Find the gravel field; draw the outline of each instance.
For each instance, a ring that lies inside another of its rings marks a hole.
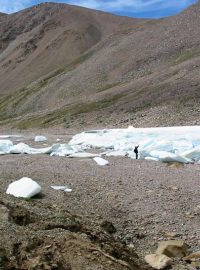
[[[42,196],[40,196],[41,205],[52,204],[61,209],[82,217],[85,222],[94,222],[100,224],[106,221],[112,222],[116,230],[115,237],[135,249],[142,259],[147,254],[154,252],[159,241],[171,239],[184,240],[189,246],[191,251],[199,251],[200,241],[200,198],[199,200],[200,186],[199,177],[200,169],[200,165],[194,165],[166,164],[158,162],[138,160],[120,157],[113,157],[105,158],[110,161],[108,166],[99,166],[91,159],[87,159],[59,157],[51,157],[47,155],[5,155],[0,157],[0,191],[4,194],[9,183],[24,176],[30,177],[38,182],[42,187]],[[74,190],[70,193],[53,190],[50,185],[66,185]],[[57,135],[51,135],[47,143],[50,144],[56,141]],[[35,145],[30,134],[27,140],[23,140],[30,144]],[[68,141],[69,137],[64,135],[60,135],[61,141]]]

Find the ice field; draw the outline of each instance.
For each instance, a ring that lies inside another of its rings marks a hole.
[[[139,145],[138,149],[139,153],[139,159],[143,159],[166,162],[171,162],[192,163],[200,161],[200,126],[163,127],[155,128],[135,128],[131,126],[126,129],[109,129],[85,131],[74,136],[72,138],[68,143],[63,144],[57,143],[45,148],[34,148],[22,142],[14,145],[11,139],[13,138],[8,135],[4,135],[0,136],[0,154],[48,154],[52,156],[64,156],[71,157],[90,158],[112,156],[125,156],[135,159],[134,147]],[[90,148],[100,150],[100,154],[89,153]],[[100,165],[100,160],[96,158],[96,163]],[[107,162],[103,162],[103,164],[107,165]]]

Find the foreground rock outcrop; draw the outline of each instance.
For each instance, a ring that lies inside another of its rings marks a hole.
[[[32,270],[41,269],[57,269],[61,270],[82,269],[107,269],[109,264],[109,269],[118,270],[128,269],[135,270],[143,269],[138,265],[140,263],[135,251],[124,244],[117,241],[112,235],[101,229],[100,225],[94,224],[83,224],[81,218],[73,215],[61,209],[56,205],[44,205],[41,198],[37,199],[26,200],[6,195],[0,194],[0,229],[1,235],[0,242],[1,246],[0,251],[0,267],[3,269],[19,269],[17,270],[28,269]]]

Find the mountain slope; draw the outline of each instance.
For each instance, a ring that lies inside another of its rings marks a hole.
[[[0,36],[1,51],[0,58],[0,89],[2,96],[0,103],[0,112],[2,123],[17,122],[18,127],[50,126],[58,124],[71,125],[100,124],[105,122],[118,124],[128,121],[136,125],[149,125],[188,124],[199,119],[199,87],[200,47],[199,43],[200,27],[200,19],[199,14],[200,2],[176,16],[160,20],[148,20],[132,19],[62,4],[43,4],[6,17],[1,25]]]
[[[0,90],[3,93],[13,91],[13,85],[15,89],[20,88],[35,80],[51,71],[61,68],[77,58],[107,35],[117,31],[119,27],[128,24],[133,25],[132,21],[124,18],[118,18],[114,16],[77,7],[60,4],[45,3],[8,16],[1,22],[0,39],[1,48],[0,63],[0,79],[1,83]]]

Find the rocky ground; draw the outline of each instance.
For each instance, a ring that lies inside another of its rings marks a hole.
[[[160,241],[173,239],[186,241],[191,252],[200,250],[200,202],[199,198],[200,186],[199,179],[200,165],[191,165],[169,164],[118,157],[109,157],[109,166],[100,167],[92,159],[71,159],[64,157],[51,157],[47,155],[5,155],[0,157],[0,231],[1,235],[0,262],[1,269],[94,269],[149,269],[144,262],[144,256],[155,252],[157,246]],[[37,181],[42,186],[42,193],[35,198],[27,200],[5,194],[8,184],[15,180],[19,179],[25,175]],[[71,136],[65,133],[59,134],[55,132],[54,135],[47,134],[49,139],[47,144],[55,143],[57,138],[61,138],[61,142],[67,142]],[[179,260],[175,260],[173,269],[199,269]],[[66,185],[73,189],[71,193],[66,193],[52,189],[50,185]],[[35,146],[32,134],[28,134],[21,140]],[[135,253],[139,254],[139,260]]]

